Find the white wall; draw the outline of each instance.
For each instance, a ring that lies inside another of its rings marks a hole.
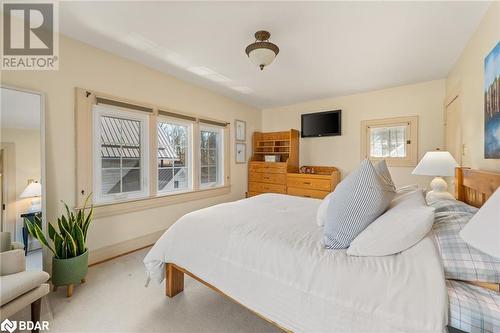
[[[2,71],[2,84],[14,86],[41,92],[46,96],[46,170],[47,214],[49,221],[53,221],[62,210],[60,199],[71,205],[75,203],[75,133],[74,112],[75,88],[80,87],[134,100],[159,105],[188,113],[197,114],[234,123],[234,119],[246,120],[248,133],[260,128],[261,120],[261,111],[247,106],[126,59],[61,35],[60,42],[60,67],[58,71]],[[231,131],[231,175],[232,187],[229,195],[174,205],[128,214],[96,219],[89,232],[89,247],[92,251],[166,229],[178,218],[187,212],[214,204],[243,198],[247,185],[247,164],[234,164],[234,148],[233,135]]]
[[[461,104],[462,128],[463,142],[466,147],[462,165],[478,169],[500,171],[500,159],[484,159],[484,152],[484,59],[496,45],[500,40],[500,1],[493,2],[450,73],[446,81],[446,88],[449,98],[454,91],[459,91]]]
[[[305,138],[300,140],[300,165],[319,165],[336,166],[341,170],[343,177],[355,168],[360,163],[360,122],[363,120],[415,115],[419,115],[419,160],[425,152],[443,146],[443,104],[445,93],[445,83],[443,79],[427,82],[341,97],[318,100],[282,107],[264,109],[262,115],[262,127],[264,131],[272,131],[283,130],[291,128],[300,129],[300,114],[305,113],[338,109],[342,109],[342,136],[315,138]],[[394,167],[390,170],[397,185],[403,185],[413,183],[418,183],[427,187],[431,178],[410,175],[414,167]]]

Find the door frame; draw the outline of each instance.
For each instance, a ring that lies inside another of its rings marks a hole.
[[[42,229],[45,235],[47,235],[47,213],[46,206],[47,208],[46,183],[46,151],[45,147],[46,121],[45,111],[46,101],[45,94],[41,92],[5,84],[0,84],[1,88],[13,90],[38,95],[40,98],[40,157],[40,164],[41,168],[40,173],[40,182],[42,186],[42,198],[41,202],[42,212]],[[43,269],[49,272],[51,265],[51,253],[46,247],[42,246]]]

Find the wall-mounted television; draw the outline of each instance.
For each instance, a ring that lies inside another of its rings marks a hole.
[[[333,110],[330,111],[311,113],[301,115],[301,137],[312,137],[333,136],[337,136],[341,135],[341,110]]]

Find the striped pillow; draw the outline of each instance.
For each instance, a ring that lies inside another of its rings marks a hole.
[[[382,160],[374,166],[376,171],[380,177],[384,185],[385,186],[386,186],[389,191],[393,191],[396,192],[396,188],[389,171],[385,160]]]
[[[341,249],[349,247],[350,243],[371,223],[381,215],[387,208],[395,195],[395,190],[390,187],[379,175],[373,165],[369,160],[364,160],[361,164],[358,169],[354,171],[339,184],[331,196],[328,206],[324,240],[326,249]]]

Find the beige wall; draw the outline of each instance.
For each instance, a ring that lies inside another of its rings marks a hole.
[[[419,115],[419,160],[426,151],[432,150],[443,145],[443,102],[445,94],[445,84],[444,79],[416,84],[341,97],[319,100],[293,105],[268,109],[264,109],[262,115],[262,126],[264,131],[282,130],[291,128],[300,129],[300,114],[325,110],[342,109],[342,136],[315,138],[305,138],[300,140],[300,165],[325,165],[339,167],[344,177],[360,163],[360,122],[364,120],[415,115]],[[397,185],[404,185],[414,183],[419,183],[424,186],[428,186],[429,177],[411,176],[412,167],[392,167],[390,170]]]
[[[75,135],[74,112],[75,87],[80,87],[134,100],[160,105],[189,113],[193,113],[234,123],[234,119],[246,120],[249,134],[260,127],[261,121],[260,111],[177,79],[121,57],[116,56],[83,43],[61,36],[60,41],[60,69],[56,71],[6,71],[2,73],[2,84],[24,88],[44,93],[46,98],[46,165],[47,217],[52,221],[62,210],[60,200],[64,200],[74,206],[75,194]],[[243,198],[246,190],[247,170],[246,164],[234,164],[234,148],[233,135],[231,131],[231,193],[227,195],[118,216],[96,219],[89,232],[89,248],[95,250],[165,229],[187,212],[214,204]]]
[[[16,200],[14,204],[8,207],[14,207],[15,211],[16,229],[16,240],[22,242],[22,236],[21,232],[22,224],[21,214],[26,213],[31,205],[31,199],[27,198],[23,199],[19,197],[26,187],[29,179],[40,181],[41,168],[40,141],[40,130],[36,129],[23,129],[1,128],[1,139],[2,143],[13,143],[15,158],[15,184],[8,184],[9,187],[15,185],[15,196]]]
[[[500,40],[500,2],[492,2],[489,9],[475,32],[467,44],[464,50],[456,64],[451,71],[446,81],[446,90],[449,98],[456,90],[460,94],[462,122],[463,143],[465,144],[465,154],[463,157],[463,165],[475,168],[500,171],[500,159],[484,159],[484,99],[483,95],[484,87],[484,59]]]

